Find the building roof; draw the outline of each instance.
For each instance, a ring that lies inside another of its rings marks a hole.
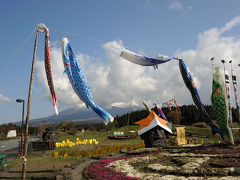
[[[167,123],[169,122],[161,118],[157,115],[156,115],[154,111],[151,111],[149,115],[145,118],[141,120],[134,123],[134,124],[138,124],[142,126],[138,129],[138,132],[137,130],[138,135],[141,135],[146,132],[152,129],[157,126],[159,126],[165,130],[171,133],[172,133],[172,132]]]

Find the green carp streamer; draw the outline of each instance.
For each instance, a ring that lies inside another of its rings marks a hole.
[[[234,142],[232,132],[229,126],[228,125],[228,110],[226,98],[226,94],[223,82],[223,80],[220,73],[219,67],[215,67],[213,70],[213,78],[212,91],[212,95],[211,99],[215,115],[217,122],[221,131],[223,135],[224,141],[227,144],[234,144]]]

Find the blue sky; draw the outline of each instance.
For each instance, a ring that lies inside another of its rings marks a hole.
[[[109,0],[70,1],[56,0],[46,1],[2,0],[0,8],[1,26],[1,38],[2,42],[1,49],[0,86],[0,123],[14,122],[21,120],[21,105],[15,102],[18,97],[27,100],[35,32],[22,47],[24,41],[39,23],[44,23],[50,30],[50,36],[52,52],[53,68],[53,76],[57,85],[56,92],[59,97],[59,111],[72,106],[82,106],[82,104],[73,93],[66,77],[61,76],[62,66],[59,40],[65,35],[77,53],[84,72],[92,88],[96,103],[106,107],[112,104],[128,105],[132,93],[136,104],[140,106],[143,99],[150,104],[155,101],[160,104],[174,96],[180,104],[193,104],[192,100],[181,79],[177,65],[172,62],[157,71],[152,69],[131,64],[118,57],[119,47],[123,47],[139,53],[153,57],[158,53],[174,56],[180,56],[184,58],[194,77],[204,103],[210,104],[211,79],[209,59],[213,56],[217,59],[232,58],[235,64],[240,63],[239,57],[240,43],[240,0],[196,0],[192,1],[166,0],[123,0],[119,1]],[[34,81],[33,96],[30,119],[43,117],[54,114],[42,67],[43,59],[44,35],[40,33],[37,54],[37,65]],[[65,90],[60,88],[66,84]]]

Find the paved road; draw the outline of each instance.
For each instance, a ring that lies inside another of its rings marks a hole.
[[[0,154],[8,154],[12,152],[15,152],[15,154],[17,153],[16,150],[18,151],[19,140],[20,142],[21,140],[19,139],[10,139],[12,140],[0,141]],[[35,141],[39,140],[39,138],[33,137],[32,137],[27,140],[31,141]]]

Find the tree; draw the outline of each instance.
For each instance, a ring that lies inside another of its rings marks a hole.
[[[68,124],[67,122],[67,128],[68,130],[75,127],[75,125],[71,120]]]
[[[175,124],[181,124],[181,122],[183,118],[181,114],[177,109],[174,109],[170,111],[167,115],[167,119]]]
[[[65,133],[67,129],[67,123],[65,121],[61,121],[59,124],[59,128],[61,128]]]

